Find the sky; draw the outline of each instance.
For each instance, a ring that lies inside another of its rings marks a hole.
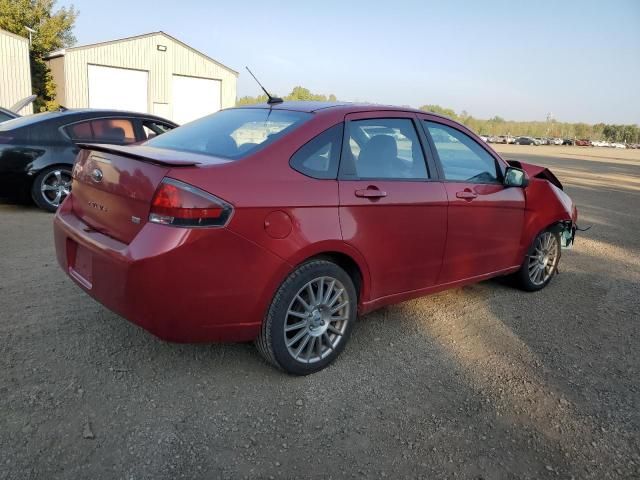
[[[579,1],[425,0],[363,1],[359,0],[275,1],[155,0],[151,2],[77,0],[57,2],[58,7],[73,4],[80,12],[74,31],[78,45],[104,41],[161,30],[239,72],[238,97],[263,93],[243,68],[248,65],[272,94],[287,95],[298,84],[316,93],[334,94],[341,100],[413,106],[436,104],[485,119],[498,115],[509,120],[544,120],[549,113],[559,121],[598,123],[640,123],[640,0]]]

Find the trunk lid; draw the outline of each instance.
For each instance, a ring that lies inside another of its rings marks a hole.
[[[72,207],[74,214],[93,229],[127,244],[134,238],[147,221],[151,200],[158,185],[169,170],[168,166],[142,162],[131,158],[106,152],[83,150],[79,155],[73,170],[72,197]]]
[[[78,144],[82,149],[78,156],[73,171],[72,196],[72,208],[76,216],[95,230],[127,244],[131,242],[148,220],[151,202],[157,187],[170,170],[201,165],[212,165],[228,163],[226,160],[210,156],[143,146],[125,146],[94,144]]]

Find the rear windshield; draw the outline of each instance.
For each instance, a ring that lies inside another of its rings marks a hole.
[[[310,118],[312,114],[294,111],[248,108],[224,110],[192,122],[145,142],[149,146],[193,153],[205,154],[232,159],[240,159],[271,143],[284,135]]]
[[[25,126],[29,126],[37,123],[42,120],[54,117],[57,112],[44,112],[41,113],[15,118],[7,121],[0,124],[0,131],[7,131],[11,130]]]

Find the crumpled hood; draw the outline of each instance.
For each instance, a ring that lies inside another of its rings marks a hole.
[[[534,178],[533,177],[545,179],[557,187],[562,190],[563,186],[556,176],[547,168],[532,164],[515,160],[508,160],[509,165],[524,170],[530,178]]]

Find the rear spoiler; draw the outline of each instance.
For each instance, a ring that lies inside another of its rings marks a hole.
[[[138,145],[130,146],[126,146],[106,144],[82,143],[77,143],[78,147],[85,150],[89,150],[118,155],[148,163],[152,163],[167,166],[193,166],[208,162],[206,156],[202,155],[185,152],[181,152]]]

